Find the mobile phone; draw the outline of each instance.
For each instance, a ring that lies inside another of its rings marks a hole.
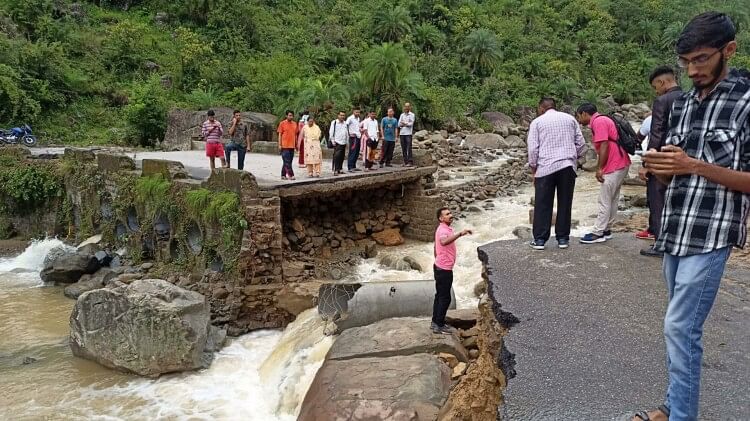
[[[640,150],[636,150],[635,153],[635,155],[639,156],[643,156],[645,152],[646,151]]]

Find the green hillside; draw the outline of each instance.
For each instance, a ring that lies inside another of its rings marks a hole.
[[[596,101],[609,94],[620,102],[650,99],[651,93],[645,77],[655,65],[675,63],[672,43],[690,17],[709,7],[729,12],[740,25],[740,54],[733,64],[750,68],[750,31],[742,31],[750,21],[746,0],[705,1],[657,0],[447,0],[410,0],[397,2],[348,0],[184,0],[105,0],[73,3],[69,0],[0,0],[0,127],[29,122],[46,142],[88,144],[150,144],[164,133],[166,111],[174,106],[198,109],[222,105],[253,111],[277,113],[288,107],[299,111],[307,106],[329,116],[334,109],[345,109],[354,104],[380,108],[406,100],[413,102],[423,125],[437,127],[452,119],[465,126],[468,118],[487,110],[511,112],[518,106],[534,104],[543,93],[567,102]]]

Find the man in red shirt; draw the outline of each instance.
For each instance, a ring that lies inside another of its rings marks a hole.
[[[580,106],[576,113],[577,119],[581,125],[590,126],[593,133],[593,141],[598,157],[598,168],[596,174],[597,180],[602,184],[599,197],[599,209],[596,224],[593,230],[580,239],[581,243],[588,244],[604,242],[612,237],[611,232],[611,227],[614,222],[617,212],[621,187],[627,175],[631,162],[628,154],[618,143],[619,136],[616,125],[612,119],[598,113],[595,105],[587,103]]]
[[[290,110],[286,110],[286,119],[280,122],[277,132],[279,136],[278,140],[279,144],[279,149],[283,162],[281,173],[281,180],[295,180],[292,163],[294,158],[294,154],[297,142],[297,136],[299,132],[299,126],[294,120],[294,113]]]
[[[442,207],[437,212],[437,218],[440,223],[435,234],[435,245],[434,249],[435,261],[433,269],[436,283],[436,293],[433,308],[433,313],[431,327],[433,333],[442,334],[449,334],[454,331],[451,327],[445,324],[445,317],[451,302],[451,291],[453,279],[453,274],[452,270],[456,260],[456,247],[455,242],[458,238],[473,234],[471,230],[466,229],[455,235],[451,226],[454,219],[449,207]]]

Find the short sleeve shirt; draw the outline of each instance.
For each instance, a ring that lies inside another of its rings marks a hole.
[[[398,124],[398,120],[394,117],[384,117],[381,122],[383,129],[383,135],[385,141],[396,141],[396,131]]]
[[[448,225],[444,223],[440,223],[435,234],[435,266],[444,270],[452,270],[456,260],[456,245],[455,241],[450,244],[443,246],[441,243],[441,239],[452,236],[454,233],[453,229]]]
[[[238,145],[245,145],[245,140],[248,134],[248,127],[245,122],[241,121],[235,125],[235,130],[233,135],[231,135],[231,142]],[[230,127],[231,129],[231,122]]]
[[[593,135],[593,144],[598,154],[603,142],[609,142],[608,155],[607,163],[602,170],[602,174],[609,174],[629,166],[631,162],[628,154],[618,145],[617,141],[619,137],[615,123],[608,117],[596,113],[592,116],[590,124]]]
[[[280,141],[282,149],[293,149],[295,148],[297,136],[299,128],[298,123],[293,121],[289,121],[285,119],[279,125],[277,130],[281,137],[281,141]]]

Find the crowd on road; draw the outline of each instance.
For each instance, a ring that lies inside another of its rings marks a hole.
[[[394,108],[388,108],[385,116],[379,122],[375,110],[369,111],[363,120],[361,110],[355,106],[347,118],[345,111],[339,111],[336,119],[331,122],[326,137],[317,123],[315,115],[307,111],[301,112],[297,121],[293,111],[287,110],[284,118],[277,127],[279,153],[282,159],[281,180],[296,180],[294,169],[294,159],[295,151],[299,154],[298,162],[299,168],[306,168],[308,177],[317,178],[322,175],[323,148],[333,149],[333,165],[332,172],[334,176],[343,175],[343,164],[346,159],[348,173],[363,171],[356,166],[361,157],[365,171],[373,171],[378,168],[391,167],[395,149],[396,141],[400,141],[404,167],[414,166],[412,147],[413,134],[416,117],[412,110],[411,103],[403,103],[403,112],[396,118]],[[252,147],[249,127],[242,119],[241,111],[235,110],[228,130],[229,141],[225,146],[222,140],[224,129],[221,123],[216,119],[214,110],[208,110],[207,119],[201,126],[201,137],[206,143],[205,149],[212,173],[216,169],[215,158],[220,159],[222,169],[231,167],[231,152],[237,151],[237,168],[243,170],[246,152]]]
[[[643,164],[638,173],[646,181],[650,215],[648,228],[636,234],[637,238],[655,240],[654,245],[640,252],[645,255],[663,257],[663,273],[667,288],[668,306],[664,320],[664,332],[667,354],[668,387],[664,402],[655,410],[637,412],[633,421],[698,420],[703,326],[713,305],[732,247],[745,247],[750,206],[750,76],[748,72],[730,68],[728,62],[737,51],[736,26],[727,15],[715,12],[708,12],[697,16],[687,24],[676,43],[677,64],[693,82],[693,89],[682,93],[673,69],[665,66],[655,69],[648,79],[658,96],[652,107],[652,114],[637,134],[628,123],[617,116],[600,114],[594,104],[584,104],[578,107],[574,116],[557,111],[554,99],[544,98],[538,104],[538,116],[530,125],[528,139],[528,160],[535,182],[535,203],[531,247],[542,251],[550,237],[555,193],[557,198],[556,238],[559,248],[568,249],[577,160],[583,156],[585,144],[580,125],[590,127],[598,160],[596,178],[601,183],[598,214],[594,228],[579,240],[584,244],[601,244],[612,238],[612,227],[618,208],[620,189],[631,165],[630,155],[641,155]],[[636,145],[648,136],[646,151],[638,151]],[[652,383],[646,378],[643,385]]]

